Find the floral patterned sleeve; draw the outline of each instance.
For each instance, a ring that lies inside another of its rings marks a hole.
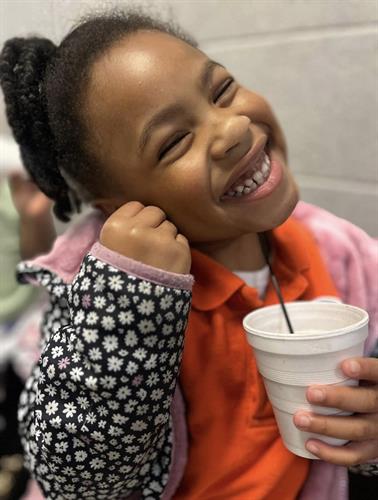
[[[48,499],[124,499],[132,492],[139,491],[141,498],[153,500],[160,497],[168,478],[171,450],[171,429],[170,408],[178,374],[191,295],[190,289],[169,287],[125,273],[89,254],[85,258],[80,270],[71,285],[64,284],[60,278],[43,269],[28,268],[24,263],[19,269],[21,279],[37,281],[49,290],[52,300],[43,325],[42,355],[27,383],[20,402],[19,421],[27,465]]]

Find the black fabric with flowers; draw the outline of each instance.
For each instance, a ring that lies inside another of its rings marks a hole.
[[[21,264],[19,268],[19,279],[23,281],[36,280],[50,292],[51,300],[42,328],[42,354],[21,396],[19,412],[20,429],[27,465],[49,499],[122,499],[138,490],[144,500],[159,499],[167,482],[171,459],[172,435],[170,408],[178,374],[191,298],[191,291],[159,285],[125,273],[88,254],[85,258],[78,274],[69,286],[51,272]]]

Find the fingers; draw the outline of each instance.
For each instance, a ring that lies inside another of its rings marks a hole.
[[[113,213],[116,214],[121,215],[127,217],[133,217],[135,216],[144,209],[144,205],[141,203],[137,201],[131,201],[121,206]]]
[[[353,358],[343,361],[341,367],[345,374],[350,377],[362,380],[366,380],[378,383],[378,358],[373,358],[365,357],[363,358]]]
[[[326,386],[313,386],[308,389],[306,393],[307,398],[310,403],[318,405],[336,408],[346,411],[364,413],[378,412],[378,386],[371,386],[363,387],[359,386],[355,387],[345,386],[335,386],[330,385]]]
[[[164,220],[157,229],[167,232],[175,237],[177,236],[178,231],[175,225],[171,222],[167,220]]]
[[[323,441],[311,439],[307,441],[306,446],[307,450],[314,454],[322,460],[338,465],[351,466],[365,463],[378,457],[378,440],[358,442],[352,442],[342,446],[332,446],[322,442]]]
[[[347,416],[328,416],[316,414],[312,414],[302,411],[295,414],[294,418],[294,422],[297,427],[302,430],[340,439],[345,439],[349,441],[359,441],[373,439],[378,439],[378,414]]]

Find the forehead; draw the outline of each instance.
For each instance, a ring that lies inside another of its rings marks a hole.
[[[189,76],[193,77],[199,73],[202,65],[207,58],[201,51],[170,35],[155,31],[141,31],[129,36],[115,45],[94,64],[91,72],[86,99],[86,104],[91,120],[105,122],[109,116],[113,125],[125,120],[128,122],[137,120],[159,108],[162,104],[177,97],[177,93],[182,90]]]

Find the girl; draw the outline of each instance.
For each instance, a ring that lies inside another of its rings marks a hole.
[[[44,322],[42,354],[22,396],[19,417],[27,463],[48,499],[119,498],[232,499],[294,499],[309,481],[309,461],[291,454],[282,444],[266,394],[241,326],[242,317],[252,309],[276,302],[275,294],[268,280],[257,233],[271,231],[272,259],[285,300],[311,299],[321,295],[338,295],[309,232],[289,217],[298,200],[297,188],[287,165],[284,136],[270,107],[262,97],[242,87],[222,65],[208,58],[190,37],[173,27],[137,13],[98,16],[82,23],[67,36],[58,48],[46,39],[12,39],[4,45],[0,69],[9,122],[20,145],[24,163],[38,186],[55,201],[55,213],[65,221],[82,200],[100,209],[58,241],[50,255],[19,266],[20,279],[45,285],[51,295],[51,305]],[[299,413],[295,423],[303,429],[352,440],[347,447],[333,447],[312,439],[307,448],[327,462],[348,465],[365,462],[377,456],[377,386],[368,388],[310,388],[308,400],[363,415],[333,418]],[[349,376],[378,382],[376,359],[345,360],[342,368]],[[247,272],[249,285],[232,271]],[[187,327],[194,274],[193,303]],[[327,485],[317,484],[322,499]]]

